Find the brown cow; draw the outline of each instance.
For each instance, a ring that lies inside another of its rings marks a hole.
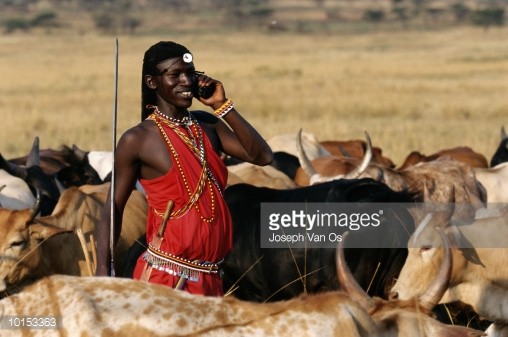
[[[10,296],[0,301],[0,312],[6,317],[43,317],[48,320],[43,322],[49,330],[39,330],[67,336],[142,336],[146,337],[165,336],[257,336],[304,337],[308,336],[383,337],[409,336],[414,337],[470,337],[481,336],[482,332],[464,327],[446,325],[426,315],[446,283],[446,277],[436,279],[432,292],[421,305],[416,301],[387,301],[370,297],[358,286],[345,264],[343,255],[339,249],[337,264],[338,278],[345,290],[304,296],[281,302],[257,303],[242,301],[233,298],[209,297],[193,295],[163,286],[129,279],[101,277],[77,277],[58,275],[46,278],[26,288],[18,294]],[[31,333],[28,329],[11,330],[5,329],[5,334]]]
[[[413,151],[408,155],[403,163],[399,168],[399,171],[415,165],[421,162],[426,162],[433,161],[439,158],[446,157],[461,162],[474,168],[486,168],[489,166],[487,160],[485,156],[472,150],[471,148],[467,147],[454,147],[456,148],[446,149],[442,150],[428,156],[426,156],[421,153],[417,151]]]
[[[453,187],[455,202],[471,207],[459,207],[455,216],[459,217],[470,218],[474,217],[475,210],[484,206],[486,199],[485,189],[476,179],[474,169],[468,165],[458,161],[443,157],[433,161],[420,163],[402,170],[384,167],[371,163],[372,150],[370,152],[371,142],[367,133],[367,148],[365,157],[359,165],[351,171],[341,171],[344,166],[334,165],[334,161],[329,159],[325,165],[317,167],[306,156],[305,151],[299,146],[298,156],[302,167],[307,175],[310,184],[314,184],[337,179],[370,178],[383,182],[396,191],[407,190],[419,192],[426,202],[441,203],[447,203]],[[337,169],[338,173],[333,170]]]
[[[90,275],[94,272],[93,261],[95,247],[92,239],[109,186],[109,182],[102,185],[84,186],[80,188],[74,187],[68,189],[63,192],[52,215],[34,218],[34,210],[20,210],[14,211],[0,208],[0,230],[2,234],[0,238],[0,292],[9,287],[15,286],[27,279],[35,279],[55,273],[73,275]],[[125,267],[124,255],[129,247],[145,232],[146,221],[147,203],[144,195],[138,191],[134,191],[127,204],[124,219],[125,224],[122,229],[121,237],[115,251],[116,263],[116,269],[120,275]],[[86,242],[86,251],[82,247],[78,229],[83,233],[83,237]]]
[[[356,158],[360,159],[364,157],[367,147],[367,142],[360,140],[337,141],[331,140],[323,141],[320,142],[324,147],[327,150],[334,156]],[[382,155],[382,150],[378,147],[372,147],[373,157],[371,162],[387,167],[394,168],[395,166],[392,160]]]

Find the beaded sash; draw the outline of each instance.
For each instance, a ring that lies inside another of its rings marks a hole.
[[[220,266],[221,261],[217,263],[212,263],[207,261],[203,262],[198,260],[193,261],[185,259],[163,251],[155,247],[150,243],[147,250],[143,256],[144,259],[151,267],[161,271],[167,272],[168,274],[178,276],[194,282],[199,280],[200,273],[212,274],[216,274],[220,273]]]

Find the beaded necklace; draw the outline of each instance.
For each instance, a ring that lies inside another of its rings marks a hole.
[[[192,125],[192,121],[189,112],[186,112],[189,114],[181,119],[174,118],[162,113],[158,108],[157,106],[149,105],[147,105],[147,108],[150,108],[154,109],[154,113],[158,115],[164,119],[169,121],[177,125],[184,125],[188,126]]]
[[[189,122],[184,124],[181,122],[184,120],[177,120],[178,122],[168,119],[165,115],[160,113],[157,107],[154,107],[155,111],[148,118],[154,120],[170,149],[170,151],[179,171],[189,196],[189,201],[181,208],[171,213],[171,218],[177,218],[183,216],[190,208],[194,206],[198,212],[202,220],[209,223],[213,222],[215,217],[215,193],[212,183],[217,186],[219,193],[222,194],[219,185],[208,166],[206,161],[204,141],[202,131],[197,121],[191,114],[187,117]],[[197,185],[194,191],[191,190],[184,172],[181,166],[178,155],[161,124],[161,122],[169,126],[182,140],[192,151],[197,157],[200,162],[202,169]],[[196,202],[202,194],[206,183],[211,197],[211,216],[208,218],[203,215]],[[188,137],[178,126],[184,126],[189,135]],[[163,214],[155,210],[159,216],[163,216]]]

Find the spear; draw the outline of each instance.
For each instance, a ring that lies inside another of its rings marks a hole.
[[[111,257],[110,264],[110,272],[111,276],[115,276],[114,261],[114,244],[115,214],[115,209],[114,205],[115,197],[115,159],[117,124],[117,113],[118,91],[118,53],[119,47],[118,42],[118,38],[116,38],[115,45],[115,59],[114,82],[114,93],[113,116],[113,123],[112,164],[111,186],[110,199],[111,204],[110,219],[110,253]]]

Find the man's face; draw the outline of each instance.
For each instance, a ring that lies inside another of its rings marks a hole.
[[[184,62],[182,58],[180,57],[166,60],[156,65],[158,73],[153,77],[156,84],[156,92],[159,97],[170,104],[180,108],[187,108],[191,106],[193,97],[192,92],[192,88],[193,84],[196,80],[196,76],[194,64],[192,62],[188,63]]]

